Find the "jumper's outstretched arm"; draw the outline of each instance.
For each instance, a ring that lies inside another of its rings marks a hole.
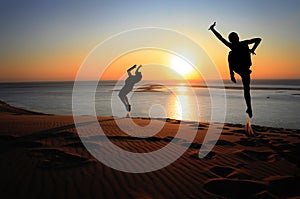
[[[215,23],[211,25],[209,29],[210,30],[213,32],[216,37],[228,47],[231,48],[231,43],[227,41],[227,40],[223,38],[221,34],[214,29],[214,28],[216,24],[216,22],[213,22]]]

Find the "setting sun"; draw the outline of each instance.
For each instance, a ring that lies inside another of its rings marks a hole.
[[[171,68],[178,73],[183,76],[188,75],[188,74],[193,72],[193,67],[188,62],[181,58],[177,56],[173,56],[171,61]]]

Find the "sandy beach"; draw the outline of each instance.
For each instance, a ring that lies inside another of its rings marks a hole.
[[[1,158],[0,171],[1,180],[0,187],[1,198],[158,198],[300,198],[300,130],[266,127],[251,125],[257,136],[253,137],[246,136],[243,124],[225,124],[218,142],[210,153],[204,159],[199,159],[198,154],[209,124],[207,123],[185,122],[168,119],[159,133],[150,138],[135,138],[122,132],[117,126],[116,120],[125,123],[130,120],[143,127],[149,123],[149,118],[126,118],[98,117],[99,124],[112,143],[126,150],[138,153],[145,153],[157,150],[170,142],[175,135],[179,125],[197,129],[197,135],[190,147],[178,160],[166,167],[156,171],[138,174],[127,173],[113,169],[101,163],[88,152],[78,136],[72,116],[49,115],[20,109],[1,102],[0,107],[0,154]]]

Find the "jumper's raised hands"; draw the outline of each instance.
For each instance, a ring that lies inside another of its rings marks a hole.
[[[208,30],[210,30],[214,29],[215,25],[216,27],[216,22],[214,22],[209,28]]]
[[[128,69],[128,70],[132,70],[132,69],[136,68],[137,65],[133,65],[133,66]]]

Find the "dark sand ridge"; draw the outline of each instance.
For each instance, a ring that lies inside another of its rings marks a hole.
[[[300,148],[300,134],[299,130],[252,126],[257,137],[247,137],[244,132],[244,126],[237,124],[225,124],[221,136],[213,150],[203,159],[198,159],[198,153],[209,125],[208,123],[186,122],[168,119],[161,131],[152,138],[134,138],[122,132],[116,125],[116,121],[125,123],[131,118],[98,117],[99,123],[105,132],[110,141],[122,148],[134,152],[148,152],[156,150],[168,144],[175,135],[179,125],[197,129],[197,135],[190,147],[179,159],[172,164],[158,171],[140,174],[134,174],[118,171],[104,165],[94,158],[84,147],[77,133],[72,116],[66,116],[46,115],[13,107],[1,102],[0,107],[0,154],[1,158],[0,171],[1,180],[0,185],[1,198],[224,198],[243,198],[247,197],[272,198],[300,197],[300,160],[299,156]],[[134,122],[143,127],[149,123],[149,118],[133,118]],[[91,137],[90,146],[98,147],[105,143],[96,137]],[[177,144],[186,144],[183,140],[178,140]],[[157,119],[158,123],[164,121]],[[92,142],[97,138],[97,142]]]

